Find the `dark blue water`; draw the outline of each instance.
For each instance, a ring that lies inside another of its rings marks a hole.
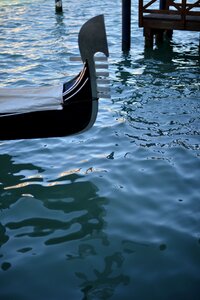
[[[54,15],[54,1],[4,0],[0,2],[0,86],[32,86],[56,84],[77,73],[81,65],[69,61],[70,56],[78,55],[77,34],[82,24],[93,16],[104,12],[110,52],[109,65],[111,85],[111,99],[101,99],[98,117],[94,127],[86,133],[77,136],[62,138],[0,142],[0,300],[62,299],[77,299],[196,300],[200,299],[200,140],[200,113],[199,34],[192,32],[174,32],[172,41],[152,50],[144,50],[143,30],[138,28],[137,3],[132,3],[132,47],[128,56],[121,53],[121,1],[82,1],[63,1],[64,15]]]

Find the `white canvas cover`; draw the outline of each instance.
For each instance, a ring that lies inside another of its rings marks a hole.
[[[43,87],[39,87],[17,88],[0,88],[0,113],[22,113],[34,111],[53,110],[62,109],[62,95],[63,85],[57,85],[59,86]]]

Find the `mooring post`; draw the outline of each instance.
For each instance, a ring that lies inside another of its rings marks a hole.
[[[55,0],[55,7],[56,13],[62,13],[63,12],[62,5],[62,0]]]
[[[122,0],[122,51],[128,51],[130,50],[131,32],[131,0]]]
[[[156,44],[161,44],[163,42],[164,38],[164,32],[166,31],[162,30],[157,30],[156,35],[155,33]],[[159,3],[159,9],[162,10],[166,10],[167,8],[167,0],[160,0]]]
[[[160,10],[164,10],[168,7],[166,7],[167,1],[165,0],[160,0],[159,4],[159,8]]]
[[[168,1],[166,0],[160,0],[159,5],[159,9],[162,10],[169,10],[169,8]],[[165,36],[169,39],[171,39],[173,34],[173,30],[168,29],[168,30],[165,31]],[[163,39],[163,37],[160,38]],[[159,38],[158,39],[159,41]]]

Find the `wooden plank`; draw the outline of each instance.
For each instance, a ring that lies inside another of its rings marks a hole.
[[[146,19],[144,18],[143,22],[143,26],[144,28],[155,29],[173,30],[183,30],[184,28],[183,24],[179,21],[172,20],[170,21],[165,20],[158,22],[158,20],[156,19]]]
[[[158,14],[147,14],[149,15],[145,15],[144,17],[145,21],[147,19],[157,20],[164,21],[179,21],[181,20],[181,16],[179,15],[174,15]],[[158,25],[159,27],[159,24]]]
[[[175,3],[174,0],[168,0],[167,3],[166,8],[158,5],[161,9],[156,9],[151,7],[151,5],[156,3],[157,0],[151,0],[143,6],[143,0],[139,0],[139,27],[144,27],[145,45],[152,47],[153,44],[154,36],[156,36],[156,41],[160,42],[162,41],[164,32],[168,31],[170,34],[174,30],[179,30],[200,31],[200,0],[195,1],[195,3],[187,3],[187,0],[183,0],[179,3]]]

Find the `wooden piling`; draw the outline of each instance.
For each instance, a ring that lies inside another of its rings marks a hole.
[[[155,36],[156,43],[161,43],[164,39],[168,41],[172,38],[173,30],[179,30],[200,31],[200,13],[199,8],[200,0],[198,0],[192,4],[187,3],[187,0],[181,0],[178,4],[173,1],[163,0],[148,0],[149,2],[147,3],[143,0],[139,0],[139,27],[144,27],[145,45],[148,47],[153,47],[154,37]],[[149,7],[154,4],[159,4],[159,9]]]
[[[62,13],[63,11],[62,4],[62,0],[55,0],[55,9],[56,13]]]
[[[124,51],[126,52],[130,50],[131,40],[131,0],[122,0],[122,51]]]
[[[164,10],[167,9],[167,1],[165,0],[160,0],[159,3],[159,8],[160,10]]]

